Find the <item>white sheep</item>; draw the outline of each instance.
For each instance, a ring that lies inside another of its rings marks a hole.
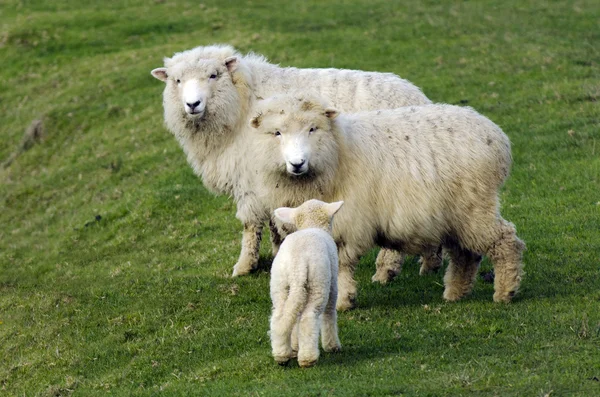
[[[498,126],[472,109],[448,105],[427,105],[341,115],[334,109],[324,105],[321,99],[308,95],[302,96],[285,95],[264,100],[250,124],[257,129],[254,143],[264,155],[258,158],[263,194],[277,202],[286,201],[293,206],[309,198],[331,201],[345,200],[345,210],[336,217],[333,234],[340,251],[338,310],[352,307],[357,288],[352,274],[359,256],[375,244],[409,253],[432,252],[442,244],[451,259],[444,278],[445,285],[444,298],[452,302],[470,292],[483,253],[493,262],[495,273],[495,301],[509,302],[519,287],[522,273],[521,261],[524,244],[517,236],[514,225],[504,220],[499,213],[498,192],[509,173],[512,160],[509,139]]]
[[[297,208],[277,208],[274,213],[281,220],[295,225],[298,230],[285,238],[274,260],[271,271],[270,288],[273,310],[270,322],[270,332],[273,358],[280,364],[284,364],[297,354],[299,366],[306,367],[314,365],[319,357],[318,340],[321,332],[321,345],[326,352],[339,351],[341,346],[338,336],[336,307],[338,262],[337,247],[331,235],[331,225],[333,217],[344,202],[326,203],[316,200],[309,200]]]
[[[314,69],[282,68],[267,62],[264,57],[253,54],[242,56],[227,44],[193,48],[164,59],[165,66],[151,71],[154,77],[166,83],[163,98],[165,124],[178,140],[196,174],[202,177],[206,187],[213,192],[233,196],[237,205],[237,216],[244,225],[241,253],[233,272],[233,276],[246,274],[257,266],[260,241],[263,226],[269,219],[273,209],[287,204],[283,201],[274,207],[266,207],[257,196],[254,181],[256,176],[255,159],[262,154],[249,152],[250,143],[245,132],[250,115],[249,110],[257,100],[294,89],[303,88],[319,94],[343,111],[353,111],[431,103],[417,87],[393,74],[334,69]],[[386,282],[400,270],[401,257],[398,253],[381,251],[377,264],[378,270],[373,280]],[[275,253],[280,240],[276,228],[271,227]],[[422,266],[434,268],[440,265],[434,261]]]

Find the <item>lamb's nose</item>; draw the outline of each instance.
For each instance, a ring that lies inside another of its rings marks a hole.
[[[290,163],[293,167],[295,170],[299,170],[305,163],[305,160],[302,159],[295,163],[291,162]]]
[[[193,103],[186,103],[186,104],[189,108],[193,110],[194,109],[199,105],[200,105],[201,101],[199,100]]]

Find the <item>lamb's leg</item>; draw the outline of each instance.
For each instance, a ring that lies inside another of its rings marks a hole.
[[[446,247],[450,259],[449,264],[444,277],[445,290],[443,294],[443,298],[449,301],[456,301],[469,293],[472,289],[479,265],[482,258],[479,254],[459,247],[458,244],[449,244]]]
[[[436,272],[441,268],[443,259],[442,256],[442,248],[441,246],[436,249],[427,250],[421,254],[420,261],[420,269],[419,274],[422,275],[428,274]]]
[[[297,326],[299,315],[305,306],[307,297],[304,286],[290,286],[288,293],[286,285],[272,286],[273,314],[271,318],[271,336],[273,355],[276,361],[281,364],[285,364],[289,359],[296,356],[294,349],[298,350],[297,334],[298,336]]]
[[[401,252],[394,250],[382,248],[379,252],[376,261],[376,272],[372,278],[372,282],[378,282],[385,285],[388,282],[393,280],[401,271],[405,256]]]
[[[291,337],[291,344],[293,352],[292,358],[293,357],[297,357],[297,355],[299,347],[298,337],[299,333],[299,318],[297,318],[297,320],[292,330]]]
[[[357,253],[345,244],[338,246],[339,264],[338,287],[337,310],[342,311],[350,310],[355,307],[357,290],[356,283],[353,276],[356,264],[359,258],[359,253]]]
[[[273,303],[273,312],[270,321],[270,330],[272,354],[276,362],[281,365],[286,364],[293,355],[293,351],[291,343],[291,333],[289,321],[285,314],[286,303],[288,299],[286,286],[271,286],[271,295]]]
[[[243,231],[241,252],[238,260],[233,269],[233,277],[247,274],[256,268],[258,264],[260,243],[261,239],[263,226],[261,224],[251,223],[244,223],[244,229]]]
[[[341,350],[341,344],[338,337],[337,316],[336,306],[337,298],[337,283],[332,282],[328,301],[321,319],[321,341],[323,348],[326,352],[333,352]]]
[[[306,307],[301,315],[298,336],[299,347],[298,352],[298,363],[300,367],[309,367],[314,365],[317,361],[319,357],[319,333],[320,329],[319,318],[325,306],[324,297],[319,295],[310,295]]]
[[[495,292],[493,298],[495,302],[510,302],[518,290],[523,275],[522,254],[525,249],[525,243],[517,237],[515,228],[513,224],[501,218],[498,236],[486,253],[493,264],[495,273],[494,286]]]

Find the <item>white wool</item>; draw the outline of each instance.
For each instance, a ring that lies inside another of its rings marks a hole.
[[[284,210],[290,215],[281,219],[295,224],[299,230],[288,236],[282,244],[273,262],[271,270],[270,290],[273,307],[270,329],[273,356],[278,363],[285,363],[297,353],[300,366],[309,366],[314,364],[319,357],[318,342],[320,333],[324,351],[338,351],[341,347],[338,336],[336,307],[338,262],[337,247],[331,235],[331,222],[333,215],[342,206],[341,202],[328,204],[311,199],[296,209],[282,208],[275,211],[276,216],[281,216]]]
[[[509,301],[517,290],[521,275],[521,255],[524,245],[516,236],[514,226],[499,216],[498,191],[508,175],[512,160],[509,140],[499,127],[472,109],[447,105],[427,105],[341,115],[337,119],[335,110],[327,107],[320,97],[283,95],[263,101],[251,123],[256,129],[255,144],[264,155],[260,157],[261,194],[271,207],[283,203],[293,206],[311,198],[327,201],[345,200],[345,210],[336,217],[333,234],[339,248],[340,278],[338,309],[349,308],[356,293],[353,270],[359,256],[376,244],[410,253],[435,252],[441,243],[448,250],[451,260],[446,276],[445,299],[455,300],[469,292],[482,254],[489,255],[496,269],[495,301]],[[287,172],[285,148],[290,139],[311,153],[308,168],[300,177]]]
[[[184,51],[164,60],[165,67],[154,69],[152,75],[166,83],[163,98],[165,124],[178,140],[196,174],[202,177],[205,186],[214,193],[231,195],[237,203],[237,216],[244,225],[241,255],[234,269],[234,275],[246,274],[257,266],[261,232],[264,224],[270,219],[270,207],[261,202],[255,189],[258,170],[255,166],[256,159],[262,156],[262,152],[250,153],[251,142],[247,125],[251,109],[257,100],[293,89],[307,89],[323,96],[340,109],[351,111],[431,103],[417,87],[393,74],[334,69],[312,69],[284,68],[268,63],[264,57],[255,54],[241,55],[233,47],[226,45],[212,45]]]

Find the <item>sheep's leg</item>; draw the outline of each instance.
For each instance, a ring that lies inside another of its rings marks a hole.
[[[233,277],[237,276],[246,275],[256,268],[258,264],[260,243],[261,239],[263,226],[261,224],[251,223],[245,223],[242,238],[242,246],[239,258],[233,269]]]
[[[321,341],[323,348],[326,352],[333,352],[341,350],[341,344],[338,337],[337,316],[336,306],[337,298],[337,283],[332,282],[328,302],[322,315],[321,324]]]
[[[393,280],[401,271],[405,256],[404,254],[399,251],[383,248],[379,252],[376,261],[376,272],[372,278],[372,282],[378,282],[385,285],[388,282]]]
[[[276,256],[279,250],[279,248],[285,236],[283,236],[280,232],[276,223],[274,219],[271,219],[269,222],[270,234],[270,238],[273,256]]]
[[[285,323],[285,314],[284,309],[288,298],[284,286],[272,287],[272,292],[271,293],[273,304],[273,311],[270,323],[270,330],[272,354],[276,362],[282,365],[288,362],[293,355],[290,338],[291,330],[288,331],[289,325]]]
[[[455,244],[451,244],[446,247],[450,259],[449,264],[444,277],[445,290],[443,294],[443,298],[449,301],[455,301],[461,298],[471,292],[478,268],[482,258],[479,254],[462,248]]]
[[[422,253],[419,262],[421,264],[419,274],[422,275],[430,274],[436,272],[441,268],[443,259],[442,256],[442,247],[440,246],[436,249],[427,250]]]
[[[338,287],[337,310],[342,311],[349,310],[355,307],[357,290],[356,283],[353,276],[356,264],[359,258],[359,254],[348,248],[348,245],[343,245],[338,247],[339,261]]]
[[[319,357],[319,333],[320,329],[319,318],[325,304],[324,298],[329,298],[316,294],[310,296],[306,307],[302,313],[300,319],[298,340],[299,344],[298,355],[298,363],[300,367],[309,367],[314,365],[317,361]]]
[[[297,287],[291,286],[287,292],[288,285],[272,286],[273,313],[271,319],[271,333],[272,351],[274,359],[280,364],[284,364],[296,355],[294,351],[294,345],[298,346],[297,337],[297,325],[299,314],[305,305],[306,299],[306,292],[304,287]]]
[[[293,357],[297,357],[297,355],[299,347],[298,337],[299,333],[299,318],[297,318],[297,320],[292,330],[291,337],[291,344],[293,352],[292,358]]]
[[[493,264],[495,273],[494,286],[495,292],[493,298],[495,302],[510,302],[518,290],[523,275],[522,254],[525,249],[525,245],[523,241],[518,238],[516,234],[516,229],[513,224],[501,218],[498,236],[494,242],[487,251],[486,254],[490,259]]]

